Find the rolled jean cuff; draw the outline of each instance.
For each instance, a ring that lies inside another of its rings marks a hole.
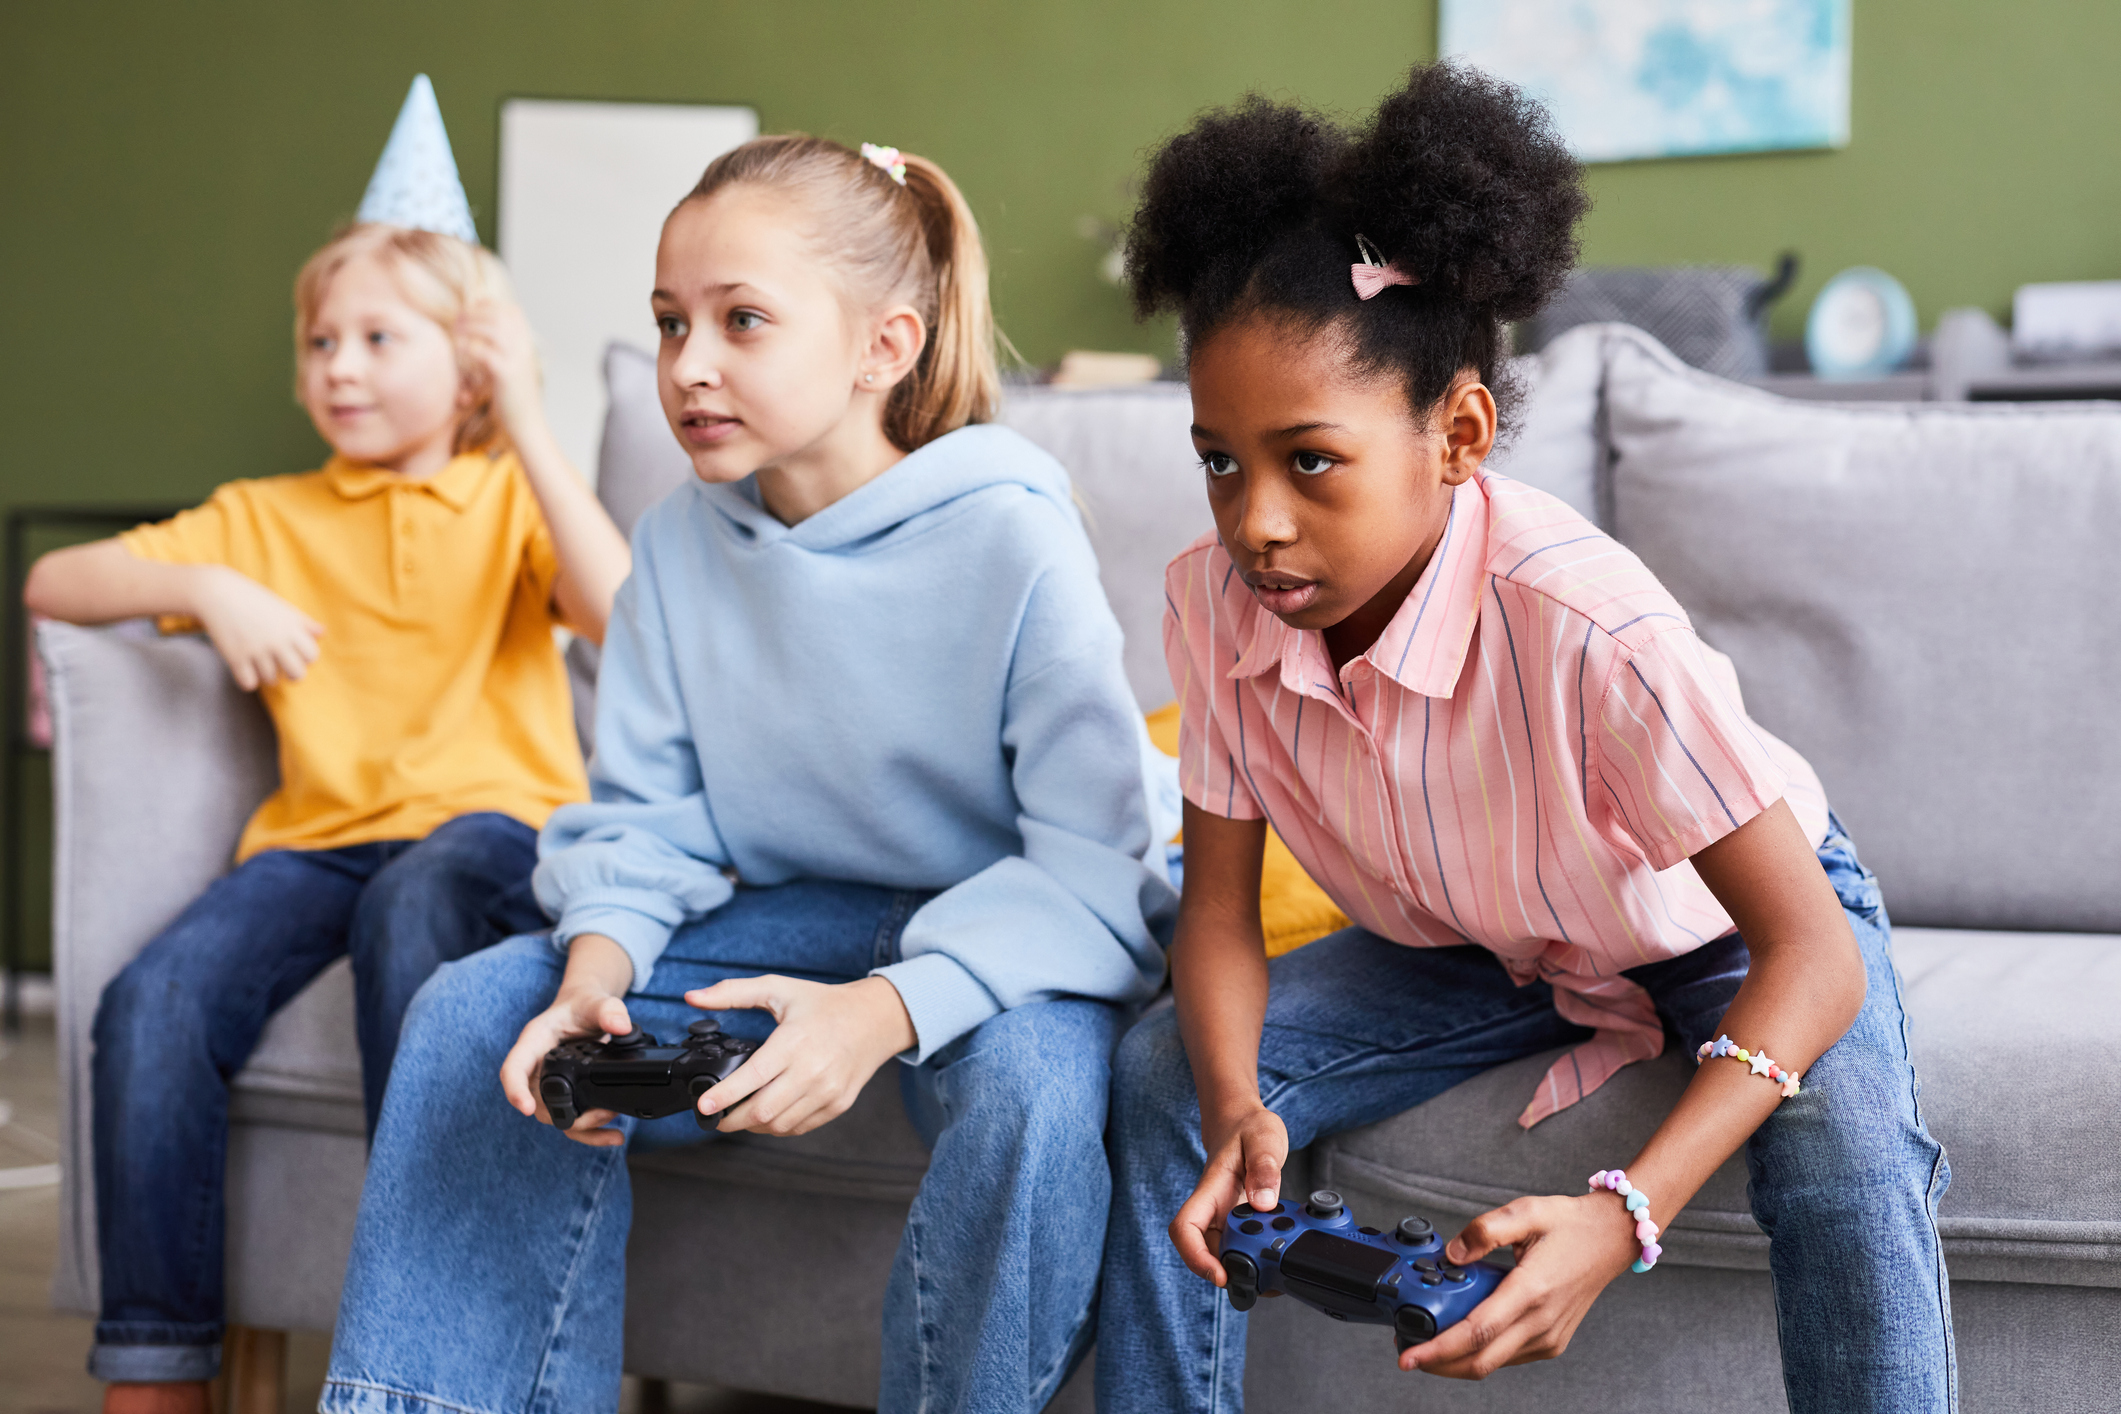
[[[98,1338],[88,1359],[88,1374],[103,1382],[174,1382],[211,1380],[220,1372],[222,1348],[217,1335],[205,1344],[151,1343],[118,1343]]]

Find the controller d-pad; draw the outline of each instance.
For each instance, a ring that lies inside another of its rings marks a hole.
[[[1421,1285],[1432,1287],[1441,1285],[1444,1279],[1441,1274],[1433,1271],[1427,1271],[1420,1274]]]
[[[1415,1260],[1413,1264],[1416,1269],[1425,1274],[1437,1272],[1441,1269],[1435,1259],[1428,1257],[1422,1257]]]
[[[1445,1268],[1443,1274],[1448,1281],[1459,1284],[1469,1283],[1471,1279],[1470,1274],[1459,1268]]]

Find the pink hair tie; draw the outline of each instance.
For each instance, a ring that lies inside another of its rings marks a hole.
[[[1419,278],[1407,272],[1395,264],[1386,262],[1379,251],[1359,233],[1356,237],[1359,254],[1364,258],[1351,266],[1352,283],[1360,300],[1368,301],[1388,286],[1397,285],[1414,286],[1420,283]]]
[[[898,148],[881,146],[863,142],[860,148],[861,157],[891,177],[893,181],[902,187],[906,185],[906,165]]]

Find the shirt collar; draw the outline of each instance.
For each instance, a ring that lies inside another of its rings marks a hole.
[[[1412,691],[1429,697],[1448,698],[1453,694],[1477,622],[1486,561],[1489,506],[1478,476],[1455,488],[1444,534],[1424,570],[1379,638],[1363,656],[1376,670]],[[1312,671],[1330,674],[1330,664],[1317,631],[1295,629],[1256,604],[1249,635],[1227,677],[1256,677],[1279,665],[1284,686],[1302,692],[1306,675],[1305,658],[1314,653],[1319,660]]]
[[[337,494],[348,500],[363,500],[391,490],[430,495],[454,511],[461,512],[471,504],[488,469],[500,458],[483,449],[454,456],[445,466],[430,477],[413,481],[394,471],[334,456],[323,470],[328,483]]]

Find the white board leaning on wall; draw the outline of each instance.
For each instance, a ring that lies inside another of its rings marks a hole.
[[[601,356],[608,343],[618,339],[652,351],[656,341],[649,309],[655,250],[662,221],[715,156],[758,135],[757,113],[747,107],[508,98],[501,110],[498,246],[540,343],[549,418],[563,451],[593,480],[603,412]]]

